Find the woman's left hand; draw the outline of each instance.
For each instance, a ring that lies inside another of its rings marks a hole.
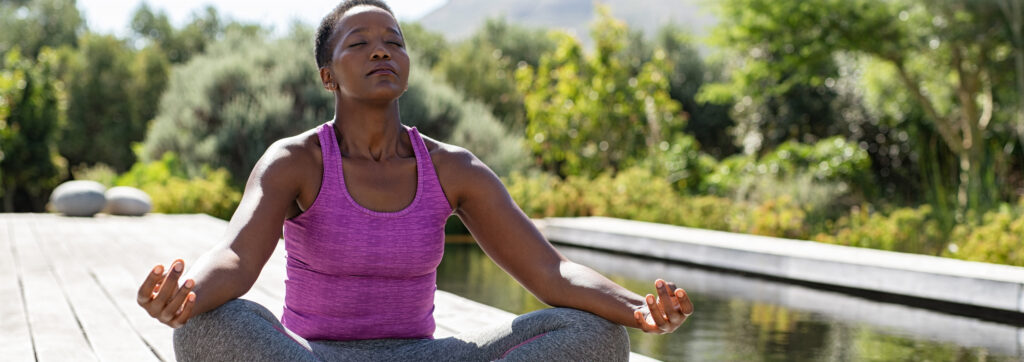
[[[664,334],[674,332],[693,312],[693,305],[685,291],[681,288],[677,288],[674,283],[658,279],[655,284],[658,295],[647,294],[645,298],[646,308],[634,311],[634,317],[643,332],[658,334]]]

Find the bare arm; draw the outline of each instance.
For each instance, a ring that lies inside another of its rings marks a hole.
[[[297,169],[306,166],[301,153],[279,142],[270,147],[254,168],[249,178],[241,201],[230,221],[222,243],[206,252],[185,275],[187,279],[179,288],[178,280],[182,273],[174,269],[177,264],[185,265],[181,260],[175,261],[165,275],[162,265],[156,267],[139,290],[138,303],[155,318],[175,328],[181,326],[192,316],[215,308],[230,300],[245,294],[252,286],[278,243],[286,213],[298,194],[300,186]]]
[[[694,309],[684,291],[663,280],[656,281],[657,296],[642,297],[618,285],[588,267],[572,262],[559,253],[540,233],[529,219],[513,201],[499,179],[473,155],[467,155],[464,161],[468,164],[459,168],[461,176],[455,186],[458,197],[457,213],[486,253],[501,267],[543,302],[553,306],[570,307],[591,312],[616,323],[654,333],[666,333],[675,330]]]

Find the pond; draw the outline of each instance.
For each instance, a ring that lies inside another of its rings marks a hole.
[[[632,291],[642,294],[653,292],[653,281],[658,277],[673,281],[688,291],[695,306],[695,313],[679,331],[668,335],[649,335],[630,328],[632,351],[666,361],[1018,361],[1024,359],[1024,331],[1020,327],[953,315],[897,304],[881,302],[841,293],[669,263],[559,245],[557,249],[574,261],[589,266]],[[439,268],[437,285],[440,289],[511,312],[520,314],[546,307],[492,262],[475,244],[470,243],[446,244],[444,260]]]

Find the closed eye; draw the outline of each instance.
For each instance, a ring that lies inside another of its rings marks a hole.
[[[351,44],[350,43],[349,47],[355,47],[360,45],[364,45],[367,43],[365,42],[359,42]]]

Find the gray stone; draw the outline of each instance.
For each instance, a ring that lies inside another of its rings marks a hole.
[[[92,216],[104,209],[106,203],[105,190],[104,186],[94,181],[77,180],[63,183],[56,188],[51,195],[50,202],[56,211],[68,216]]]
[[[142,216],[152,210],[152,202],[150,196],[140,189],[124,186],[119,186],[107,190],[105,195],[107,201],[106,212],[113,215],[136,216]]]

